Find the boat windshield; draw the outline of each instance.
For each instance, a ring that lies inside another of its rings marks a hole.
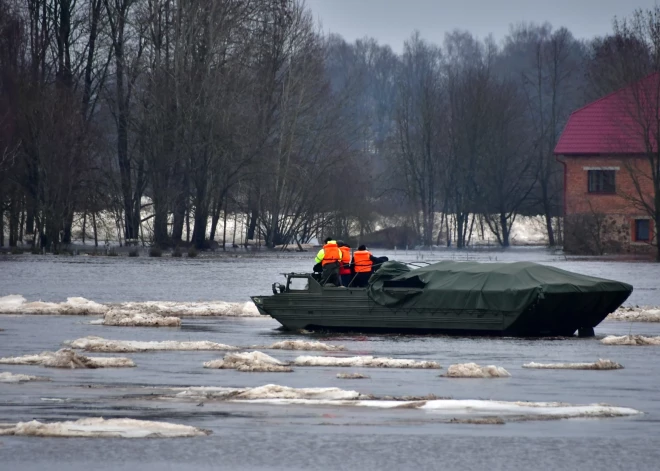
[[[288,291],[307,291],[309,288],[308,278],[289,277],[288,282]]]

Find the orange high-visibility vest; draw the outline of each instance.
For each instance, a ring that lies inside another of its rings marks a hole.
[[[342,253],[342,258],[340,270],[340,274],[350,274],[350,269],[349,267],[351,258],[350,251],[350,247],[345,246],[341,246],[340,249]]]
[[[366,250],[362,251],[355,251],[353,255],[354,259],[354,265],[356,273],[367,273],[371,272],[373,263],[371,260],[371,253]]]
[[[324,245],[323,247],[324,253],[324,257],[322,261],[322,265],[326,265],[330,263],[334,263],[340,261],[340,251],[335,241]]]

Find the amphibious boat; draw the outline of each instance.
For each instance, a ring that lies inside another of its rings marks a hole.
[[[444,261],[413,269],[404,263],[388,261],[372,274],[367,288],[341,287],[322,285],[312,273],[286,273],[286,284],[273,283],[273,295],[251,297],[260,313],[274,318],[289,330],[315,330],[363,332],[437,333],[461,335],[546,336],[593,336],[595,327],[629,297],[634,287],[626,283],[583,275],[530,262],[490,263]]]

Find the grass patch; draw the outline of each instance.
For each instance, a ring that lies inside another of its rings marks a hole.
[[[112,248],[108,250],[107,255],[108,256],[118,256],[118,255],[117,251],[113,248]]]
[[[174,248],[171,255],[173,257],[178,258],[182,257],[182,253],[179,247],[178,246]]]
[[[149,250],[149,256],[152,257],[161,257],[162,255],[162,251],[159,247],[155,246],[151,246]]]
[[[128,256],[131,257],[137,257],[139,256],[139,252],[138,248],[133,248],[128,252]]]
[[[10,252],[11,254],[15,255],[19,255],[24,253],[24,251],[21,247],[13,246],[15,247],[11,247]]]
[[[190,258],[194,258],[198,255],[198,251],[196,250],[194,246],[192,248],[191,246],[189,250],[188,251],[188,257]]]

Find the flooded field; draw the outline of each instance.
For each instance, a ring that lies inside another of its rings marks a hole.
[[[35,365],[0,364],[0,373],[12,373],[0,382],[0,435],[4,425],[35,420],[45,423],[95,418],[166,422],[205,431],[185,438],[48,438],[32,436],[0,436],[2,470],[206,469],[358,469],[371,470],[426,469],[657,469],[660,458],[660,345],[606,345],[599,341],[607,335],[660,336],[660,323],[605,321],[596,330],[597,339],[530,339],[417,336],[305,335],[279,331],[277,321],[256,317],[191,317],[183,313],[180,327],[130,327],[98,325],[99,315],[0,315],[0,357],[16,357],[65,349],[65,342],[95,336],[116,343],[86,340],[71,344],[79,355],[94,357],[130,357],[135,368],[57,368]],[[186,260],[163,258],[5,256],[0,261],[0,296],[21,295],[28,302],[62,303],[72,296],[103,304],[138,303],[134,309],[145,309],[145,301],[170,302],[168,309],[193,310],[208,302],[245,303],[250,294],[266,294],[284,271],[307,271],[311,266],[309,253]],[[424,253],[424,260],[469,258],[486,261],[532,260],[591,275],[609,277],[633,284],[635,291],[626,304],[660,306],[660,266],[646,263],[575,261],[536,249],[519,249],[506,252]],[[261,352],[293,370],[266,372],[205,368],[204,364],[233,354],[217,345],[236,347],[238,352]],[[331,366],[301,366],[319,362],[295,361],[304,356],[343,358],[368,356],[438,363],[442,368],[395,368],[344,366],[323,360]],[[443,376],[451,365],[468,363],[505,369],[511,377],[456,378]],[[619,364],[623,369],[590,370],[523,368],[525,364],[591,364],[603,358]],[[399,252],[388,257],[413,261],[421,256]],[[317,350],[295,350],[275,347],[288,339],[290,349],[312,345]],[[37,376],[39,380],[18,379]]]

